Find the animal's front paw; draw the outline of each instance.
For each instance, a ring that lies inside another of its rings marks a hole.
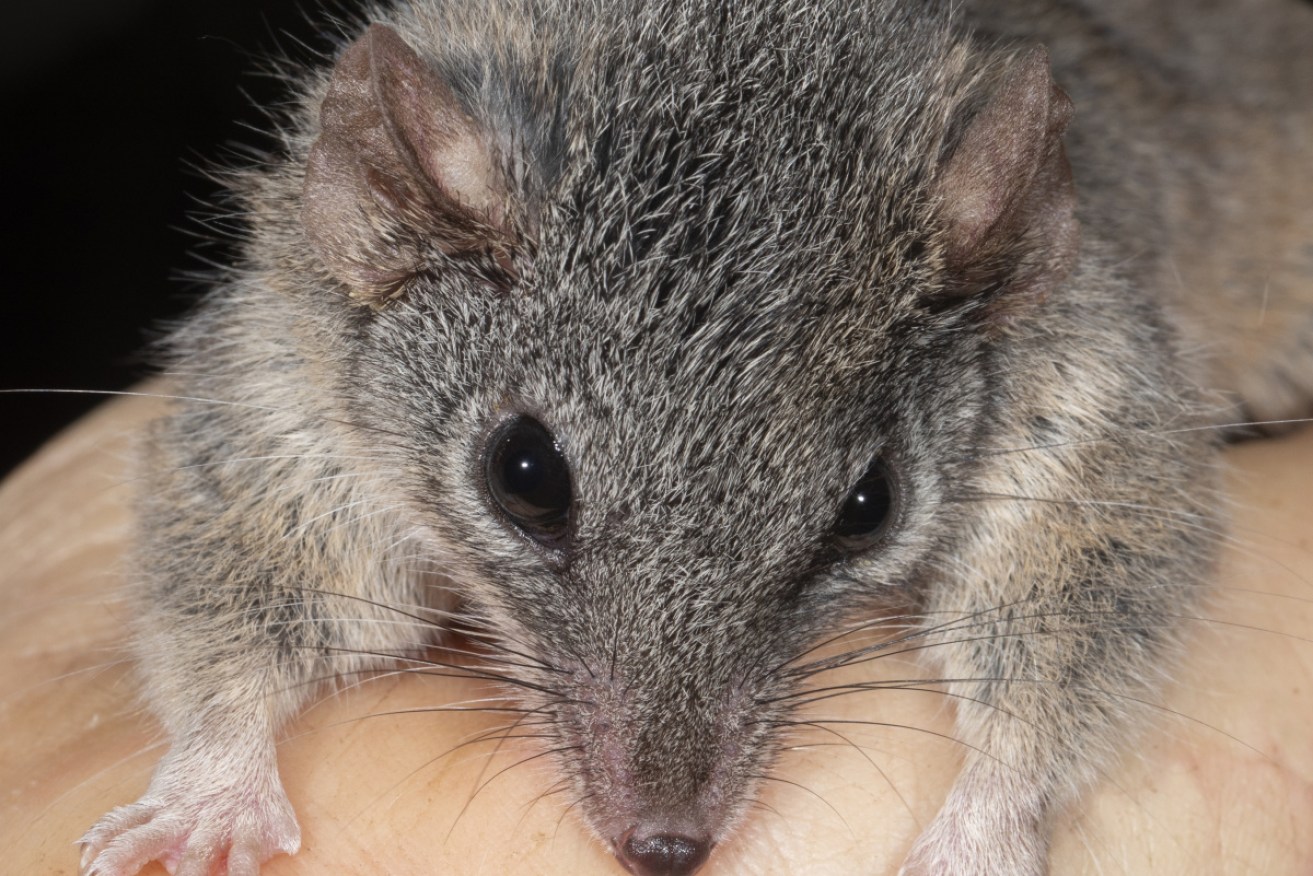
[[[899,876],[1048,876],[1048,836],[1030,819],[1021,819],[1002,806],[992,807],[960,806],[960,798],[951,800],[917,840],[899,872]]]
[[[117,808],[100,819],[82,839],[81,876],[133,876],[149,862],[158,860],[175,876],[257,876],[261,863],[278,853],[294,854],[300,846],[300,830],[293,811],[280,786],[272,788],[234,784],[220,787],[180,788],[158,777],[149,790],[137,803]]]
[[[963,847],[923,838],[916,845],[899,871],[899,876],[1048,876],[1047,855],[1039,855],[1006,847],[1009,838],[1001,836],[994,847],[978,847],[968,850]]]

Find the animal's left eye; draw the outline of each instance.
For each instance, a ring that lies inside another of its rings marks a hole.
[[[892,518],[896,499],[895,485],[884,460],[876,459],[848,494],[833,529],[834,543],[844,552],[860,551],[877,543],[884,535]]]

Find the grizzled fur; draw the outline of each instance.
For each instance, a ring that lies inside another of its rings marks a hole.
[[[87,835],[84,873],[126,876],[157,856],[200,874],[225,853],[234,876],[300,841],[272,754],[274,732],[316,692],[314,681],[416,655],[433,634],[424,609],[462,609],[525,656],[505,671],[559,739],[558,769],[575,785],[587,822],[626,862],[625,836],[680,835],[704,849],[730,835],[779,747],[788,699],[808,673],[788,667],[821,638],[902,593],[921,601],[927,627],[959,619],[926,653],[955,693],[960,738],[977,750],[905,865],[908,874],[1044,874],[1051,817],[1090,780],[1132,720],[1125,703],[1155,697],[1156,677],[1212,564],[1214,437],[1205,426],[1242,407],[1269,417],[1296,415],[1310,394],[1310,198],[1209,219],[1188,203],[1219,204],[1217,139],[1189,143],[1172,116],[1191,74],[1123,49],[1116,28],[1076,3],[971,3],[961,21],[934,3],[755,0],[746,3],[412,0],[353,33],[334,69],[308,73],[280,155],[239,182],[250,227],[242,259],[171,343],[183,399],[150,435],[137,566],[145,582],[140,647],[150,697],[174,742],[144,799],[110,814]],[[489,434],[521,412],[546,425],[569,462],[575,501],[568,547],[548,550],[519,534],[491,509],[482,475]],[[1210,303],[1262,295],[1194,273],[1180,295],[1171,271],[1192,253],[1214,253],[1238,225],[1282,227],[1278,248],[1235,254],[1233,278],[1279,263],[1262,342],[1218,331]],[[848,492],[876,456],[888,461],[899,500],[883,541],[856,555],[837,552],[829,533]],[[1263,173],[1297,168],[1310,117],[1290,111]],[[1218,110],[1238,128],[1268,118],[1260,101],[1224,96]],[[1042,41],[1077,108],[1063,155],[1067,99],[1050,84]]]

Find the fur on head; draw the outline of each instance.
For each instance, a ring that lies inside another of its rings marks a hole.
[[[591,824],[606,841],[675,834],[707,846],[731,829],[780,742],[778,696],[797,683],[782,667],[855,609],[917,584],[928,553],[952,537],[957,514],[940,500],[973,472],[972,450],[992,423],[991,344],[1071,268],[1077,249],[1073,197],[1059,138],[1069,113],[1041,52],[988,67],[955,38],[948,15],[911,3],[778,2],[710,5],[689,0],[617,3],[553,0],[500,11],[456,1],[416,4],[385,16],[349,45],[307,96],[284,162],[247,182],[253,226],[245,272],[296,316],[287,344],[323,368],[323,403],[371,429],[346,439],[373,444],[416,526],[486,624],[534,658],[524,673]],[[574,500],[567,545],[548,549],[517,532],[491,509],[483,474],[490,435],[512,416],[531,416],[550,430],[569,465]],[[849,492],[876,458],[887,464],[897,494],[891,522],[878,546],[852,554],[836,548],[832,529]]]

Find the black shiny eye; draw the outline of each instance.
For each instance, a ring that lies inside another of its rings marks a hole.
[[[862,550],[876,543],[884,534],[893,515],[895,501],[894,486],[887,467],[883,461],[875,460],[847,496],[834,527],[833,534],[836,545],[845,552]]]
[[[497,506],[515,526],[537,541],[550,545],[560,542],[567,533],[572,496],[569,468],[552,435],[538,421],[523,417],[506,424],[492,437],[486,459],[486,479],[489,495]]]

